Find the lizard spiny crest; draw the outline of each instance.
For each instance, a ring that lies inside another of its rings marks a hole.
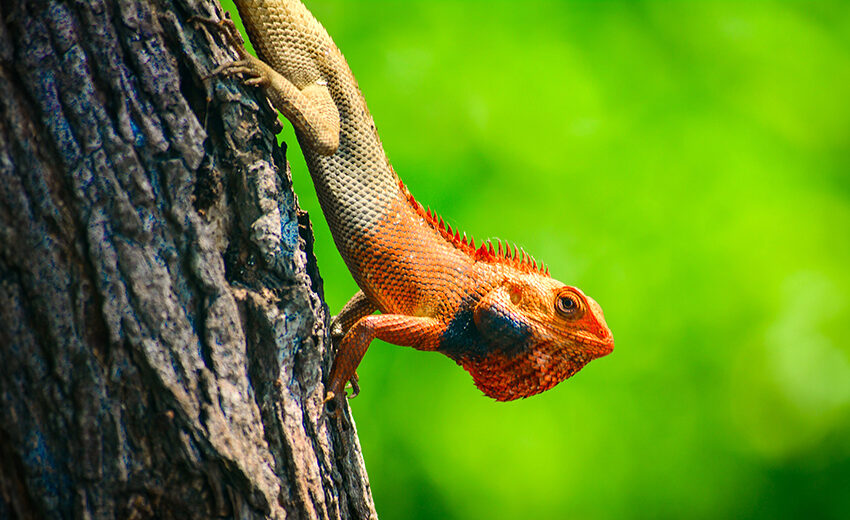
[[[465,231],[462,235],[458,229],[453,230],[435,211],[425,207],[416,200],[400,179],[399,186],[403,196],[417,213],[421,217],[446,240],[458,249],[469,255],[473,260],[510,266],[527,273],[535,272],[544,276],[549,276],[549,270],[542,262],[538,263],[532,256],[517,246],[506,243],[499,239],[495,239],[496,246],[494,247],[493,240],[489,239],[481,243],[480,247],[476,248],[474,237],[467,238]]]

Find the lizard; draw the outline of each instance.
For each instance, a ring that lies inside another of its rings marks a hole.
[[[419,203],[395,173],[386,155],[363,96],[345,58],[323,27],[300,0],[235,0],[238,12],[259,57],[249,55],[231,19],[218,24],[237,51],[238,59],[218,67],[212,75],[240,75],[244,84],[263,88],[270,101],[292,124],[336,246],[360,289],[334,319],[332,329],[337,330],[337,349],[325,387],[325,402],[344,398],[349,380],[357,393],[356,369],[374,338],[401,346],[443,353],[465,369],[483,394],[502,402],[539,394],[573,375],[592,360],[611,353],[615,343],[600,306],[580,290],[551,278],[548,269],[519,248],[495,239],[479,243],[447,225],[437,213]]]

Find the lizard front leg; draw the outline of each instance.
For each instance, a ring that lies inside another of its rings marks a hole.
[[[309,147],[321,155],[333,155],[339,147],[340,135],[340,117],[325,80],[319,76],[312,82],[301,87],[297,86],[288,78],[261,60],[249,54],[245,49],[232,21],[228,19],[221,22],[200,18],[194,19],[219,30],[236,50],[240,59],[223,65],[215,69],[211,75],[242,75],[245,85],[262,87],[276,109],[280,111],[292,124],[301,135],[307,139]]]
[[[399,346],[412,346],[421,350],[435,350],[439,344],[439,338],[445,327],[434,318],[387,314],[385,315],[371,315],[360,318],[347,332],[340,343],[326,387],[327,391],[325,401],[343,397],[345,383],[350,380],[372,340],[380,339]]]

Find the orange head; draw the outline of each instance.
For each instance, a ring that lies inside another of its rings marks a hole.
[[[580,290],[536,272],[525,273],[513,271],[506,276],[503,281],[480,299],[473,310],[473,318],[476,329],[487,345],[484,354],[459,357],[458,361],[472,376],[477,386],[487,395],[499,401],[506,401],[533,395],[549,389],[575,373],[591,360],[609,354],[614,346],[612,334],[606,323],[600,306]]]

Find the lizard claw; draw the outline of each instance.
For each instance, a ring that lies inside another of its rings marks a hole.
[[[258,59],[248,53],[243,40],[234,22],[229,17],[219,20],[197,16],[193,16],[188,21],[203,25],[223,35],[228,44],[236,50],[239,60],[221,65],[202,79],[206,80],[219,75],[229,76],[242,75],[248,78],[243,82],[248,85],[266,87],[270,82],[266,65]]]
[[[251,86],[259,86],[263,87],[269,84],[269,78],[261,66],[258,66],[259,60],[250,56],[240,60],[224,64],[216,68],[207,76],[203,79],[208,79],[217,75],[230,76],[242,74],[249,79],[244,79],[244,84]]]
[[[328,390],[323,401],[323,404],[327,404],[337,398],[342,399],[344,398],[351,399],[355,398],[360,392],[360,387],[358,381],[359,379],[355,371],[354,375],[349,381],[352,389],[352,393],[348,396],[344,390],[338,395],[332,390]]]
[[[358,395],[360,391],[356,372],[354,376],[349,382],[352,388],[352,393],[348,396],[344,390],[338,394],[332,390],[328,390],[323,401],[323,405],[325,405],[329,412],[333,414],[338,414],[340,413],[342,401],[346,399],[352,399]]]
[[[352,392],[348,397],[348,399],[352,399],[358,396],[360,392],[359,382],[359,378],[356,372],[355,372],[354,376],[350,379],[349,383],[351,384]]]

